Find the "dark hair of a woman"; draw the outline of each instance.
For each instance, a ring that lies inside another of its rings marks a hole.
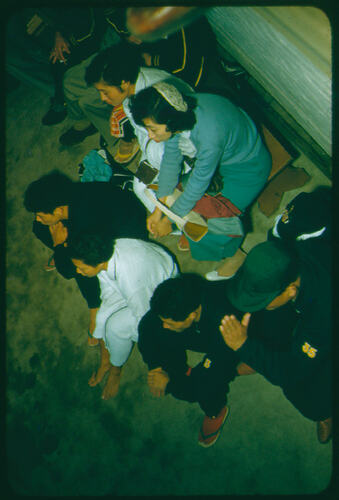
[[[149,87],[141,91],[131,98],[130,109],[134,120],[139,126],[144,126],[143,119],[148,118],[158,124],[165,124],[168,131],[173,133],[186,130],[192,130],[196,122],[194,110],[196,107],[196,99],[192,96],[183,95],[184,101],[188,104],[188,108],[186,112],[178,111],[164,99],[162,95],[153,87]]]

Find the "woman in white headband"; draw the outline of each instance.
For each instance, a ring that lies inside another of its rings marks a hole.
[[[188,214],[205,193],[210,191],[212,182],[219,176],[219,191],[231,204],[235,211],[235,215],[227,220],[222,217],[208,219],[208,233],[199,242],[189,241],[182,236],[179,242],[179,248],[183,250],[190,248],[193,259],[219,261],[238,253],[243,236],[240,219],[235,216],[242,213],[258,194],[267,180],[271,167],[271,157],[263,143],[253,121],[244,111],[222,96],[205,93],[198,93],[185,96],[165,80],[137,93],[131,101],[131,111],[136,124],[146,127],[150,139],[156,142],[164,142],[164,150],[158,180],[157,198],[162,201],[171,194],[182,179],[183,165],[188,156],[193,167],[186,177],[183,192],[171,207],[172,212],[182,217]],[[172,222],[156,207],[147,220],[148,230],[156,237],[169,234],[172,230]],[[215,272],[217,278],[224,279],[232,276],[222,276]]]

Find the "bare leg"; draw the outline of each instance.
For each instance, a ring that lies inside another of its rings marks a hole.
[[[122,368],[123,367],[118,367],[111,365],[109,372],[108,378],[104,389],[102,395],[102,399],[106,400],[111,398],[115,396],[118,392],[119,387]]]
[[[89,334],[92,335],[95,329],[96,323],[96,315],[99,308],[91,308],[89,309],[90,313],[90,319],[89,330]],[[88,336],[88,345],[91,346],[95,346],[99,343],[98,339],[90,336]]]
[[[109,351],[106,349],[104,341],[101,339],[99,339],[101,358],[100,365],[97,371],[98,372],[94,372],[88,382],[88,384],[92,387],[96,386],[97,384],[101,382],[105,375],[110,369],[111,365],[109,357]]]
[[[235,254],[231,257],[225,259],[222,263],[217,269],[217,272],[219,276],[226,276],[230,277],[234,275],[241,266],[246,258],[246,254],[239,248]]]

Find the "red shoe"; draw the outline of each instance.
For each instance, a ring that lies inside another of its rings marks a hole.
[[[229,411],[228,407],[225,406],[220,412],[218,416],[214,418],[212,418],[205,416],[202,426],[199,433],[198,444],[204,447],[209,447],[215,443],[219,436],[223,425],[228,415]]]

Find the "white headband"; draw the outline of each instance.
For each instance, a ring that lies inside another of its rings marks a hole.
[[[185,102],[181,93],[177,90],[175,86],[164,82],[159,82],[153,85],[153,86],[163,97],[168,103],[178,111],[186,112],[188,108],[187,102]]]

